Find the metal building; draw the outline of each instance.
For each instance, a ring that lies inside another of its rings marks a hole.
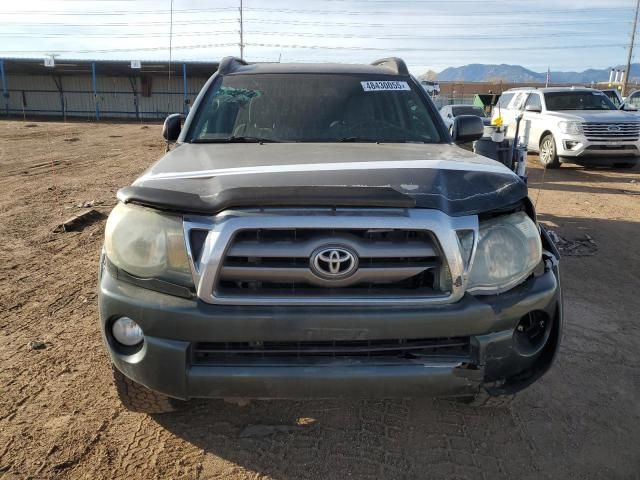
[[[44,59],[0,59],[0,84],[2,95],[0,102],[0,118],[12,116],[26,117],[45,116],[60,118],[75,117],[97,120],[109,118],[122,118],[142,120],[164,119],[168,113],[186,112],[205,82],[217,70],[218,62],[173,62],[170,68],[168,62],[140,62],[140,68],[128,61],[55,60],[54,67],[45,66]]]

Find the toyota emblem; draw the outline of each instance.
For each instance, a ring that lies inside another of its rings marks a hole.
[[[353,274],[357,268],[358,262],[356,253],[350,249],[343,246],[327,246],[317,249],[311,256],[311,268],[314,273],[321,278],[329,280],[337,280],[346,278]]]

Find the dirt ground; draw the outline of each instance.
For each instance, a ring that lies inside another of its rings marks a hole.
[[[97,209],[108,214],[118,188],[128,184],[164,152],[158,125],[0,122],[0,478],[172,478],[288,479],[403,478],[538,478],[640,478],[640,186],[640,170],[588,170],[570,165],[547,173],[541,186],[542,171],[532,157],[529,184],[542,221],[567,240],[591,237],[590,256],[568,256],[561,259],[566,319],[562,348],[556,366],[539,382],[520,395],[509,409],[486,410],[452,405],[444,401],[360,401],[258,402],[244,407],[218,402],[198,402],[188,412],[154,417],[126,412],[115,398],[108,358],[99,337],[96,303],[96,277],[104,227],[104,220],[76,233],[53,233],[56,224],[83,210],[82,203],[92,201]]]

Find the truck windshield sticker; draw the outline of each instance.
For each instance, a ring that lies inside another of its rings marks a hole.
[[[406,81],[362,81],[361,84],[364,91],[391,91],[400,90],[409,91],[410,87]]]

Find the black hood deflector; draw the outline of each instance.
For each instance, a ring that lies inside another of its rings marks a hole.
[[[471,215],[505,208],[516,204],[528,195],[526,184],[514,173],[499,163],[449,144],[279,143],[266,144],[181,144],[155,164],[130,187],[123,188],[118,194],[120,200],[165,210],[212,215],[229,208],[318,206],[323,207],[384,207],[437,209],[451,216]]]
[[[118,191],[118,199],[125,203],[132,203],[167,210],[201,214],[214,214],[230,208],[253,207],[311,206],[326,207],[386,207],[409,208],[417,206],[414,198],[387,187],[333,187],[311,186],[277,187],[239,187],[227,189],[216,195],[208,197],[208,202],[196,194],[145,187],[128,186]]]

